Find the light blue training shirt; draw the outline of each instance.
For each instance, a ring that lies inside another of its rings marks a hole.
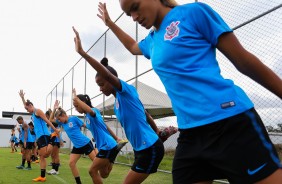
[[[86,116],[86,125],[87,129],[89,129],[93,136],[96,142],[97,149],[100,151],[100,149],[105,150],[109,150],[117,146],[117,144],[116,140],[112,137],[107,128],[106,124],[105,124],[101,115],[98,109],[94,108],[91,109],[96,113],[96,116],[94,117],[89,114],[91,113],[87,113]]]
[[[50,136],[50,131],[48,129],[46,122],[40,117],[36,115],[36,108],[35,110],[31,117],[32,121],[34,125],[34,130],[36,137],[37,141],[41,136],[47,135]]]
[[[57,119],[56,122],[57,122],[59,126],[63,127],[63,128],[68,136],[72,142],[75,148],[80,148],[86,145],[90,142],[90,139],[82,133],[80,128],[83,126],[83,121],[78,118],[79,117],[73,116],[69,116],[68,119],[69,120],[65,123],[59,122]]]
[[[151,60],[153,68],[162,82],[172,102],[173,109],[177,117],[178,127],[181,129],[186,129],[208,124],[243,112],[253,107],[253,104],[242,89],[234,84],[233,80],[224,79],[220,73],[220,69],[216,57],[216,46],[220,35],[232,31],[219,15],[209,6],[203,3],[192,3],[178,6],[177,6],[170,11],[164,18],[158,30],[154,30],[149,33],[146,38],[139,42],[139,47],[145,57]]]
[[[116,97],[114,105],[114,111],[118,120],[121,124],[125,131],[126,136],[135,151],[143,150],[153,145],[158,139],[157,135],[148,123],[146,119],[145,110],[140,100],[137,92],[135,87],[126,83],[120,79],[120,81],[122,88],[121,92],[116,89]]]

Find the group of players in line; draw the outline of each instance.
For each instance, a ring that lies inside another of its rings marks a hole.
[[[60,147],[63,146],[63,141],[61,131],[63,128],[73,144],[73,147],[70,155],[69,166],[76,182],[81,183],[79,172],[76,163],[82,155],[86,155],[93,161],[88,171],[94,183],[103,183],[103,178],[107,178],[111,172],[114,161],[119,152],[128,141],[119,138],[114,133],[104,122],[99,110],[93,107],[89,96],[82,94],[76,95],[76,90],[73,88],[73,104],[76,110],[80,113],[85,114],[85,123],[76,116],[69,116],[59,105],[60,103],[57,99],[54,104],[53,110],[50,109],[44,113],[39,109],[34,107],[32,102],[25,100],[23,89],[19,93],[26,110],[32,114],[30,123],[25,122],[22,116],[17,117],[19,136],[20,141],[17,141],[15,134],[15,129],[12,129],[11,138],[10,140],[11,144],[12,152],[16,151],[16,145],[20,145],[22,156],[22,163],[16,169],[31,170],[31,163],[35,162],[40,164],[40,176],[32,180],[36,182],[46,182],[46,158],[51,155],[51,160],[52,169],[47,173],[51,175],[55,175],[59,174],[59,168],[60,164],[59,151]],[[134,163],[130,171],[135,172],[134,170],[142,168],[142,173],[146,170],[150,171],[144,174],[147,178],[150,173],[156,172],[157,168],[163,157],[164,151],[163,142],[170,136],[177,132],[177,128],[171,126],[162,130],[158,129],[152,117],[146,111],[141,103],[137,112],[142,110],[144,114],[141,120],[137,120],[136,126],[131,126],[131,128],[142,133],[128,135],[134,150],[135,155],[138,159]],[[91,132],[96,144],[93,146],[91,139],[81,132],[81,127],[85,127]],[[153,142],[150,137],[147,138],[146,131],[153,135]],[[132,179],[135,176],[129,173],[127,178]],[[108,60],[104,57],[103,61]],[[160,153],[155,155],[156,151]],[[27,161],[27,167],[24,166]],[[125,132],[129,132],[126,128]]]

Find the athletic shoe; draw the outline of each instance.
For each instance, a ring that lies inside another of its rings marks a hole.
[[[47,172],[47,174],[52,175],[58,175],[59,173],[59,172],[53,169],[51,169],[51,170]]]
[[[128,140],[120,140],[117,145],[116,148],[114,155],[115,153],[114,158],[115,159],[120,151],[128,142]]]
[[[24,166],[22,165],[18,166],[15,167],[18,169],[24,169]]]
[[[54,171],[56,170],[52,169],[46,173],[49,174],[50,174]]]
[[[50,136],[51,138],[60,136],[55,132],[53,132]]]
[[[40,176],[34,179],[32,179],[32,181],[39,182],[45,182],[46,181],[46,177],[42,177]]]
[[[32,170],[32,168],[30,167],[27,167],[23,168],[23,170]]]
[[[116,150],[117,151],[119,152],[128,142],[128,140],[124,139],[122,141],[121,139],[118,143]]]
[[[178,130],[178,128],[172,126],[168,126],[170,127],[167,127],[159,132],[159,135],[158,135],[160,139],[164,142],[171,136],[177,132]]]

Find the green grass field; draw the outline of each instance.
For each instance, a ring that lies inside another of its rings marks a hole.
[[[0,148],[0,184],[18,184],[16,183],[24,184],[28,184],[33,183],[32,179],[38,177],[40,174],[39,164],[32,163],[32,170],[19,170],[15,167],[21,164],[21,155],[17,153],[10,153],[11,149],[9,148]],[[68,184],[75,184],[75,181],[70,170],[68,165],[69,155],[67,154],[60,154],[61,163],[61,167],[59,169],[60,175],[46,175],[47,181],[44,183],[61,184],[59,183]],[[106,184],[121,184],[123,180],[130,168],[131,167],[125,165],[115,164],[111,173],[109,177],[103,181]],[[89,158],[83,158],[83,157],[79,160],[77,165],[79,169],[82,183],[87,184],[93,183],[92,182],[91,178],[88,174],[88,169],[90,166],[91,162]],[[142,183],[147,184],[154,184],[158,183],[167,184],[172,184],[172,178],[171,174],[159,172],[151,175]],[[50,163],[51,159],[47,157],[47,163]],[[47,171],[51,169],[51,166],[47,166]]]
[[[37,183],[32,181],[32,179],[38,177],[40,173],[39,163],[32,163],[32,170],[20,170],[15,167],[21,164],[21,156],[18,152],[14,153],[10,153],[11,149],[9,148],[0,148],[0,184],[24,184]],[[61,184],[76,184],[68,165],[69,157],[69,149],[64,149],[60,155],[61,165],[59,169],[60,175],[46,175],[47,181],[44,183]],[[118,156],[117,161],[126,164],[115,164],[111,173],[109,177],[104,180],[104,184],[122,184],[124,178],[130,169],[128,165],[132,164],[133,155],[129,154],[127,157],[123,156]],[[172,174],[165,172],[158,172],[149,176],[142,184],[172,184]],[[88,169],[92,163],[88,157],[81,157],[77,164],[80,174],[81,179],[83,184],[88,184],[92,183],[91,178],[88,173]],[[171,171],[171,167],[173,156],[172,152],[167,152],[160,165],[159,168],[161,170]],[[52,170],[51,166],[47,166],[46,171]],[[50,163],[51,157],[47,158],[47,163]],[[215,182],[213,184],[219,184],[222,183]]]

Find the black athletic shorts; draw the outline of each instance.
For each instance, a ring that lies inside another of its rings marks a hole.
[[[94,149],[93,145],[91,141],[89,141],[85,146],[78,148],[77,148],[73,146],[73,148],[71,152],[73,154],[82,154],[89,155]]]
[[[23,143],[21,139],[19,142],[20,145],[23,145]]]
[[[173,164],[173,184],[185,184],[194,183],[202,181],[211,181],[215,179],[227,179],[232,184],[250,184],[261,180],[269,176],[281,166],[277,153],[259,116],[253,108],[243,113],[206,125],[194,128],[184,130],[180,130],[180,133]]]
[[[149,174],[157,172],[157,169],[160,163],[163,158],[164,154],[164,147],[163,143],[159,138],[152,146],[146,149],[139,151],[134,151],[135,160],[131,168],[134,171],[140,173],[144,173]]]
[[[25,149],[29,149],[30,151],[33,147],[34,143],[32,142],[26,142],[26,146],[25,148],[23,144],[23,148]]]
[[[118,152],[116,151],[117,147],[116,145],[115,147],[110,150],[104,150],[100,149],[97,155],[95,156],[99,158],[109,159],[111,163],[115,163],[114,162],[117,156]]]
[[[43,135],[37,139],[37,142],[38,150],[43,147],[48,146],[50,138],[51,137],[47,135]]]
[[[57,146],[59,149],[61,144],[59,143],[61,142],[54,142],[50,143],[52,142],[48,143],[51,144],[53,146]]]

